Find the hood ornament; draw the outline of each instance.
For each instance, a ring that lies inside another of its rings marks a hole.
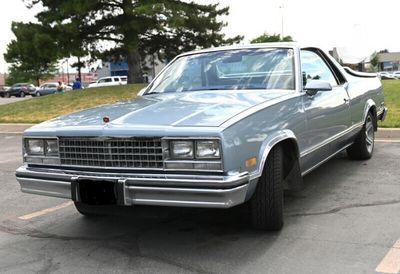
[[[108,124],[110,122],[110,118],[108,116],[104,116],[103,118],[103,122],[106,124]]]

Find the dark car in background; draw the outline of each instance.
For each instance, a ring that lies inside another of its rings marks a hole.
[[[28,83],[17,83],[10,87],[8,90],[4,91],[0,91],[0,96],[8,98],[12,96],[21,97],[25,97],[25,96],[35,92],[36,91],[36,87],[32,84]]]

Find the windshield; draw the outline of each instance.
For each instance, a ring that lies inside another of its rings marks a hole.
[[[202,53],[180,57],[158,76],[156,80],[149,86],[147,93],[156,93],[179,92],[205,90],[259,89],[280,89],[291,90],[295,89],[294,72],[294,58],[292,49],[274,48],[267,49],[245,49]]]

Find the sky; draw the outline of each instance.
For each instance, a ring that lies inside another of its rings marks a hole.
[[[298,43],[320,47],[325,50],[329,50],[335,47],[346,47],[347,51],[357,56],[368,56],[376,50],[387,49],[391,51],[400,51],[400,38],[399,34],[400,14],[400,0],[394,0],[379,1],[373,0],[260,0],[195,0],[199,3],[220,3],[220,7],[230,6],[230,15],[222,19],[229,24],[223,31],[228,36],[245,35],[244,43],[266,32],[270,34],[281,34],[283,24],[283,34],[292,36]],[[14,37],[10,29],[12,21],[22,21],[26,22],[35,20],[34,16],[41,8],[30,9],[26,8],[22,0],[1,0],[0,13],[0,72],[6,72],[7,68],[3,55],[6,50],[7,45]]]

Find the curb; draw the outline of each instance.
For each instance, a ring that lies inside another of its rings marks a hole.
[[[19,123],[11,124],[1,124],[0,122],[0,134],[13,134],[18,135],[23,134],[24,130],[25,130],[35,125],[36,124],[23,124]],[[396,141],[400,140],[400,128],[379,128],[375,135],[376,139],[381,140],[396,140]]]

